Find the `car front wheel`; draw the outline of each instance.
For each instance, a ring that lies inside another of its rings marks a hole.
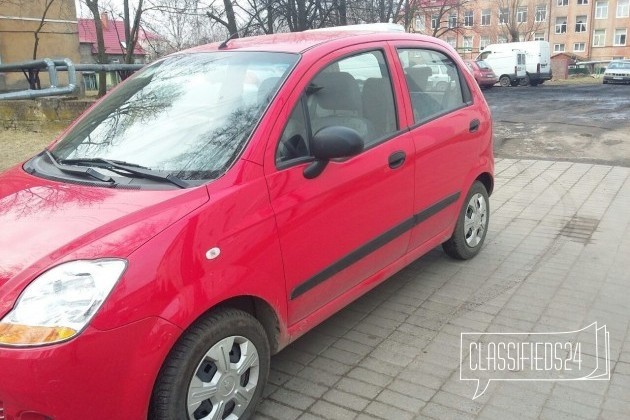
[[[455,229],[451,237],[442,245],[446,254],[454,258],[464,260],[472,258],[480,251],[486,236],[489,220],[489,200],[487,191],[484,185],[477,180],[472,186],[465,200],[457,221]]]
[[[185,332],[171,351],[160,372],[154,389],[149,410],[149,418],[158,420],[191,419],[249,419],[253,414],[268,377],[270,362],[270,351],[267,337],[261,324],[249,314],[243,311],[232,309],[228,309],[212,313],[200,319]]]
[[[500,85],[503,87],[507,87],[511,86],[511,80],[509,76],[502,76],[499,80]]]

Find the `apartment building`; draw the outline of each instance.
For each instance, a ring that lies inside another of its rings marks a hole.
[[[485,0],[477,1],[455,0],[420,0],[411,30],[439,37],[453,46],[465,58],[475,57],[486,45],[511,41],[517,38],[521,41],[536,40],[550,41],[552,53],[563,53],[573,56],[581,61],[606,61],[616,58],[630,58],[630,43],[628,39],[628,33],[630,29],[630,0]]]

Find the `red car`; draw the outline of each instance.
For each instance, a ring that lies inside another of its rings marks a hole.
[[[469,259],[479,252],[487,232],[493,179],[492,127],[489,109],[471,74],[453,49],[435,38],[407,34],[360,31],[314,31],[231,40],[178,53],[147,66],[97,103],[45,151],[0,175],[0,411],[5,419],[164,419],[247,418],[253,413],[269,374],[270,356],[440,243],[453,258]],[[447,90],[431,91],[422,64],[446,65],[450,79]]]
[[[473,74],[475,79],[481,88],[491,88],[497,83],[499,79],[490,66],[486,62],[482,60],[478,61],[472,60],[464,60],[467,66]]]

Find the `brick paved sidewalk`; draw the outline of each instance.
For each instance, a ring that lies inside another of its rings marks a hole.
[[[256,418],[289,419],[323,419],[494,418],[618,418],[630,416],[630,168],[563,162],[497,159],[495,192],[491,198],[490,228],[483,251],[474,259],[465,263],[452,260],[437,248],[273,357],[270,381]],[[476,331],[499,332],[541,332],[577,330],[594,322],[607,325],[610,335],[611,381],[525,382],[491,382],[485,394],[474,400],[475,382],[459,381],[460,333]]]

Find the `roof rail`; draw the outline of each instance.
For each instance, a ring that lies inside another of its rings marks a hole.
[[[382,32],[405,32],[405,28],[401,24],[387,23],[371,23],[369,24],[359,24],[340,26],[320,28],[316,29],[311,29],[304,32],[337,31],[359,31]]]

